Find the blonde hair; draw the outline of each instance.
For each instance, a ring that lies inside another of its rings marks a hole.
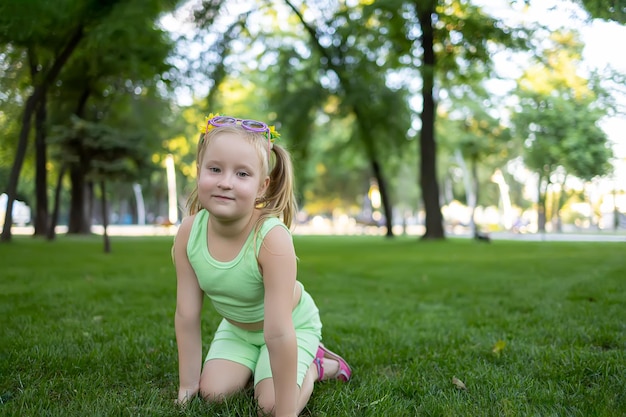
[[[262,166],[263,171],[267,173],[270,179],[269,184],[264,196],[256,201],[256,209],[261,210],[261,215],[257,223],[257,227],[261,225],[264,219],[271,217],[279,217],[287,227],[291,227],[297,210],[297,206],[294,191],[294,179],[293,166],[290,154],[286,149],[276,144],[272,144],[271,148],[272,152],[268,155],[268,140],[267,133],[249,131],[238,125],[228,125],[213,128],[206,133],[200,135],[196,158],[198,167],[203,159],[208,145],[214,138],[223,133],[234,133],[242,136],[256,149]],[[198,198],[197,182],[187,200],[186,208],[188,215],[193,215],[203,209]]]

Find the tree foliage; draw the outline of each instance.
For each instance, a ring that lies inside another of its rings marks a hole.
[[[626,1],[622,0],[579,0],[582,5],[590,14],[594,18],[598,18],[600,19],[614,21],[621,24],[626,24]]]
[[[577,72],[582,46],[574,32],[555,32],[551,38],[551,43],[538,58],[536,64],[529,67],[520,81],[517,94],[520,101],[513,116],[513,120],[517,137],[524,142],[524,160],[526,165],[537,173],[539,180],[539,218],[538,223],[541,230],[545,227],[546,203],[546,196],[549,185],[554,182],[557,170],[562,170],[567,174],[586,180],[609,173],[612,154],[606,134],[597,124],[610,110],[611,104],[606,93],[594,78],[586,78]]]

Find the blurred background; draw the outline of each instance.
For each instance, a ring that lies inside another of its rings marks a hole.
[[[4,0],[0,5],[0,218],[4,242],[16,233],[54,238],[56,233],[85,234],[109,230],[172,234],[185,213],[184,202],[195,181],[195,153],[199,132],[209,112],[256,119],[275,125],[295,162],[299,207],[297,233],[413,235],[436,239],[451,235],[479,236],[502,231],[512,233],[626,231],[626,57],[619,50],[626,41],[626,2],[603,0],[553,1],[527,0],[336,1],[66,0]]]

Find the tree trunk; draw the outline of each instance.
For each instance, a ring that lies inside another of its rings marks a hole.
[[[378,184],[382,204],[385,215],[385,222],[387,230],[386,233],[386,237],[394,237],[392,227],[393,223],[392,214],[392,205],[391,205],[387,189],[386,180],[382,172],[382,167],[375,158],[371,162],[373,172]]]
[[[567,174],[565,174],[560,184],[560,191],[557,199],[555,199],[555,207],[554,211],[555,225],[555,230],[560,233],[563,229],[562,224],[561,210],[565,203],[566,198],[565,189],[565,185],[567,178]]]
[[[470,231],[473,236],[476,236],[477,232],[474,215],[477,202],[477,188],[472,184],[477,182],[472,180],[473,176],[469,169],[467,167],[461,151],[457,148],[455,151],[455,157],[463,172],[463,179],[466,196],[466,204],[471,210],[471,212],[469,221]]]
[[[47,185],[47,171],[46,167],[47,161],[47,153],[45,123],[46,119],[47,91],[44,90],[36,111],[35,120],[35,145],[36,163],[35,176],[36,212],[34,226],[34,236],[44,236],[47,234],[49,225],[49,215]]]
[[[70,208],[68,224],[68,234],[87,234],[91,233],[91,204],[86,177],[87,173],[85,167],[89,166],[88,158],[82,146],[81,138],[77,138],[74,152],[75,151],[79,159],[78,163],[74,163],[69,167],[70,171],[71,190],[70,201]],[[76,116],[83,118],[85,111],[87,101],[91,93],[90,88],[85,88],[79,98],[75,112]]]
[[[422,31],[423,60],[421,70],[423,85],[422,91],[423,105],[421,116],[422,124],[419,143],[420,149],[420,182],[425,210],[425,224],[426,230],[421,239],[444,239],[443,218],[439,198],[439,189],[437,181],[435,131],[434,127],[436,110],[436,103],[434,97],[434,77],[436,64],[433,46],[434,40],[432,17],[435,11],[435,0],[416,2],[415,6],[418,11],[418,17]]]
[[[472,207],[472,213],[471,211],[473,230],[472,229],[473,237],[477,239],[481,237],[482,234],[476,221],[475,216],[476,208],[478,204],[479,196],[479,183],[477,162],[477,158],[473,155],[470,162],[471,170],[472,186],[474,193],[474,201]]]
[[[35,110],[40,95],[39,88],[36,87],[32,95],[27,99],[25,108],[22,119],[22,126],[16,152],[16,156],[10,173],[7,188],[7,205],[5,215],[5,220],[2,233],[0,240],[8,243],[11,239],[11,228],[13,221],[12,211],[14,202],[16,195],[19,176],[26,153],[28,142],[28,135],[30,131],[30,127],[32,115]]]
[[[546,203],[547,185],[546,187],[546,191],[543,190],[542,184],[543,178],[540,176],[538,184],[538,197],[537,212],[537,216],[538,232],[545,232],[546,218]]]
[[[103,235],[104,253],[111,253],[111,248],[110,241],[107,230],[108,226],[108,213],[107,206],[106,191],[105,182],[103,179],[100,183],[101,195],[102,193],[101,200],[102,221],[103,229]]]
[[[613,215],[614,213],[613,222],[613,229],[614,231],[618,231],[620,226],[620,212],[618,208],[617,201],[617,181],[616,181],[613,188],[612,192],[613,196]]]
[[[89,198],[88,185],[85,177],[86,173],[81,165],[70,166],[70,177],[72,186],[71,190],[70,207],[68,226],[68,234],[89,234],[91,231],[89,217]]]
[[[49,228],[47,234],[47,239],[51,241],[55,239],[55,230],[58,223],[59,212],[60,206],[60,198],[62,186],[62,181],[64,176],[67,169],[67,165],[63,164],[58,174],[58,177],[55,189],[54,201],[54,205],[52,214],[50,220]]]

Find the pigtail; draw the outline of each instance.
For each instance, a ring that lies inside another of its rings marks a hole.
[[[275,163],[273,168],[270,173],[270,182],[263,201],[263,217],[268,217],[272,216],[281,217],[285,225],[290,228],[295,218],[297,207],[294,191],[294,179],[293,166],[290,155],[287,150],[274,143],[272,150],[275,155]]]
[[[198,193],[197,182],[196,182],[186,201],[186,211],[187,215],[193,215],[199,212],[203,208],[199,201]],[[196,158],[196,163],[199,165],[205,150],[207,139],[208,133],[200,133],[199,139],[197,147]],[[199,172],[196,174],[199,175]]]
[[[202,207],[199,202],[197,184],[192,191],[190,193],[187,200],[186,207],[186,211],[187,215],[193,215],[199,212],[202,208]]]

